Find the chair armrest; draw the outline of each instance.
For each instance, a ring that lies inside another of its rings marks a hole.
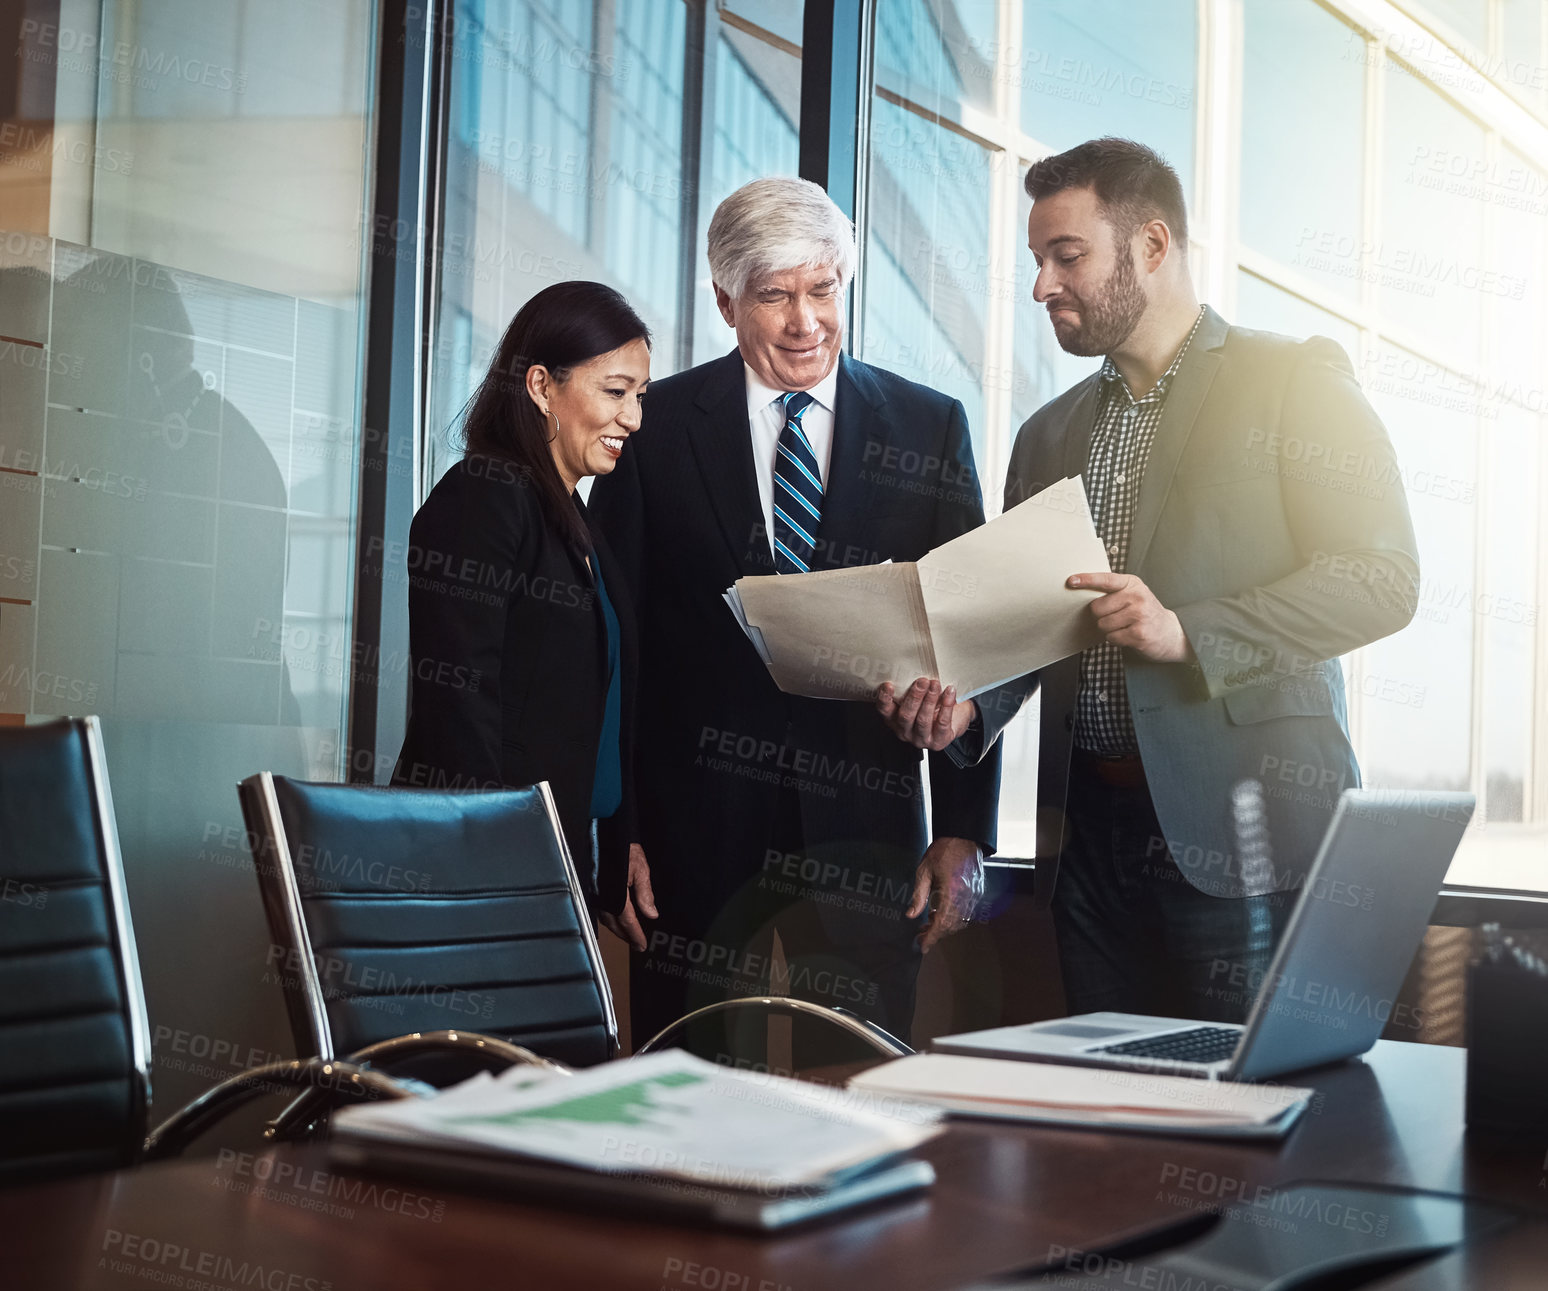
[[[274,1063],[244,1071],[221,1082],[164,1120],[145,1140],[141,1160],[154,1161],[174,1156],[216,1122],[254,1098],[284,1089],[301,1089],[331,1104],[412,1097],[409,1091],[382,1073],[340,1061],[312,1058]]]
[[[910,1047],[878,1025],[845,1009],[825,1006],[793,997],[749,997],[716,1002],[692,1012],[670,1024],[635,1050],[637,1056],[669,1047],[672,1040],[695,1021],[720,1013],[753,1009],[774,1013],[785,1013],[816,1018],[835,1026],[867,1044],[880,1055],[891,1058],[906,1056],[914,1052]]]
[[[461,1054],[480,1061],[488,1070],[503,1070],[516,1065],[533,1065],[551,1069],[557,1074],[572,1074],[568,1067],[504,1040],[468,1031],[441,1030],[427,1033],[412,1033],[368,1045],[347,1056],[345,1061],[360,1067],[378,1068],[427,1053],[446,1052]],[[263,1136],[270,1141],[290,1140],[311,1133],[318,1121],[329,1109],[329,1102],[324,1091],[308,1090],[292,1101],[267,1123]]]
[[[517,1065],[535,1065],[552,1069],[557,1073],[572,1074],[565,1065],[543,1057],[526,1048],[501,1039],[469,1031],[443,1030],[425,1033],[412,1033],[368,1045],[347,1056],[345,1061],[362,1066],[380,1066],[430,1052],[454,1052],[486,1060],[489,1068],[501,1070]]]

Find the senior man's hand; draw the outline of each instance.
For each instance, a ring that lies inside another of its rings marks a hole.
[[[889,728],[901,739],[917,748],[940,752],[966,731],[977,713],[976,703],[970,699],[959,701],[953,686],[942,689],[940,681],[921,677],[915,680],[899,698],[890,682],[883,683],[875,692],[874,701],[878,712]]]
[[[940,837],[931,843],[917,867],[915,888],[905,917],[915,918],[929,910],[930,919],[920,936],[920,951],[925,954],[942,938],[956,932],[972,919],[985,890],[982,852],[975,841],[952,837]]]
[[[647,948],[646,935],[639,921],[640,914],[652,920],[659,917],[654,901],[647,859],[640,843],[630,844],[628,864],[626,901],[621,913],[603,912],[598,916],[600,924],[636,950],[643,951]]]

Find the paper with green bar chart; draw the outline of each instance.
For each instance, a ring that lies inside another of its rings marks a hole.
[[[939,1112],[894,1101],[886,1106],[842,1090],[718,1066],[677,1050],[614,1063],[563,1076],[516,1067],[498,1077],[479,1076],[429,1099],[375,1104],[343,1110],[335,1116],[335,1136],[341,1140],[388,1142],[516,1155],[610,1173],[637,1173],[691,1180],[723,1188],[776,1189],[819,1183],[912,1148],[939,1132]]]

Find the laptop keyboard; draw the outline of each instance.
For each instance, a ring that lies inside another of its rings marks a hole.
[[[1198,1063],[1210,1063],[1230,1058],[1239,1044],[1242,1032],[1238,1028],[1200,1026],[1188,1030],[1134,1039],[1098,1047],[1090,1052]]]

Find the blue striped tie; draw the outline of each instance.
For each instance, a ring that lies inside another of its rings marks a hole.
[[[808,392],[793,392],[781,396],[786,418],[776,454],[774,490],[774,554],[777,574],[809,572],[821,515],[823,492],[820,470],[816,455],[801,425],[802,415],[814,399]]]

